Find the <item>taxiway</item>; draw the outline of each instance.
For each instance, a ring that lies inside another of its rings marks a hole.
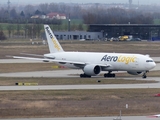
[[[116,117],[112,116],[114,117],[75,117],[61,118],[35,118],[21,119],[0,119],[1,120],[116,120]],[[121,118],[121,120],[151,120],[155,120],[155,118],[152,118],[144,116],[124,116]],[[120,119],[117,119],[118,120],[120,120]]]

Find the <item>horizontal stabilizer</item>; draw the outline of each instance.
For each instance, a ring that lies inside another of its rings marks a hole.
[[[44,57],[44,55],[33,54],[25,53],[19,53],[22,55],[34,56],[39,57]]]

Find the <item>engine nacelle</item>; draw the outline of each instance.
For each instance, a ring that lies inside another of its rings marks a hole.
[[[138,75],[142,73],[142,72],[131,71],[127,71],[128,73],[129,74],[134,75]]]
[[[92,64],[90,65],[86,65],[83,70],[86,75],[94,76],[98,75],[101,71],[101,67],[97,65]]]

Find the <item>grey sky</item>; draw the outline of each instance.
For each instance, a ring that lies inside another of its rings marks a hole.
[[[47,3],[55,2],[59,3],[57,2],[73,3],[128,3],[128,0],[10,0],[11,3],[20,4],[32,4]],[[160,0],[132,0],[133,2],[133,4],[138,4],[139,1],[139,4],[160,4]],[[7,4],[7,1],[9,0],[0,0],[1,1],[0,4]]]

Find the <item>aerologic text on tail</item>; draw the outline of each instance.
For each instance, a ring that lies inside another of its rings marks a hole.
[[[63,48],[62,48],[57,39],[48,25],[44,25],[45,32],[46,36],[49,46],[50,53],[60,52],[64,52]]]

